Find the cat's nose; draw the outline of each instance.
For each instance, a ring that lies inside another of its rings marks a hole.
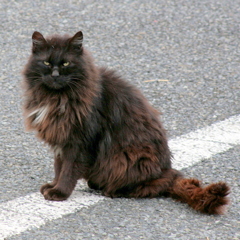
[[[52,77],[58,77],[59,75],[59,71],[57,69],[53,69],[52,73]]]

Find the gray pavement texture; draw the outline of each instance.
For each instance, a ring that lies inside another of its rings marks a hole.
[[[98,65],[108,66],[139,87],[154,106],[163,113],[162,117],[170,139],[240,113],[240,14],[240,1],[214,0],[159,0],[125,0],[121,1],[105,0],[96,1],[90,0],[52,1],[0,0],[0,104],[1,108],[0,119],[0,203],[37,191],[40,185],[52,178],[53,174],[52,159],[47,147],[37,141],[32,133],[24,133],[21,109],[22,96],[21,85],[21,72],[30,53],[32,32],[36,30],[46,35],[54,33],[66,33],[73,34],[79,30],[83,31],[85,45],[92,53]],[[209,216],[198,214],[185,206],[170,199],[108,199],[89,208],[48,223],[44,226],[7,239],[119,239],[240,239],[240,165],[239,161],[240,149],[238,145],[229,151],[204,160],[197,164],[184,170],[187,175],[200,178],[204,183],[221,180],[226,180],[232,188],[231,205],[227,214],[223,216]]]

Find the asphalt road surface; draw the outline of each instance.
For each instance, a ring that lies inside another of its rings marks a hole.
[[[0,0],[0,104],[0,238],[8,240],[57,239],[102,239],[106,240],[125,239],[203,239],[207,240],[218,239],[240,239],[240,66],[240,1],[191,0],[132,0],[116,1],[106,0],[94,1],[90,0],[52,1]],[[187,176],[199,178],[204,183],[226,181],[231,187],[231,203],[225,215],[219,216],[210,216],[197,213],[185,205],[166,198],[146,199],[115,199],[103,198],[96,192],[90,190],[80,183],[70,200],[65,203],[55,203],[50,206],[38,192],[41,185],[53,178],[53,165],[52,154],[48,152],[48,147],[37,141],[33,133],[25,133],[21,110],[22,96],[21,83],[22,79],[21,72],[28,58],[31,47],[31,34],[36,30],[46,35],[57,33],[66,33],[73,34],[80,30],[84,33],[84,45],[92,52],[97,64],[113,69],[141,89],[154,107],[163,113],[162,118],[168,133],[172,149],[184,146],[182,153],[176,164]],[[38,213],[34,214],[34,206],[42,206]],[[54,208],[56,218],[51,217],[51,212]],[[192,141],[185,141],[187,136],[191,136]],[[211,144],[204,145],[211,137]]]

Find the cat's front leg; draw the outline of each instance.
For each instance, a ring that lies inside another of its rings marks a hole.
[[[55,175],[54,180],[50,183],[45,184],[41,186],[40,191],[44,196],[45,191],[47,191],[47,190],[52,188],[56,185],[61,171],[62,165],[61,155],[59,154],[53,153],[55,154],[54,161],[54,167]]]
[[[75,161],[77,157],[77,148],[72,146],[67,145],[69,146],[65,146],[62,150],[61,161],[61,168],[57,169],[60,172],[56,171],[56,173],[57,173],[54,180],[52,184],[46,185],[45,184],[42,188],[46,187],[45,188],[43,192],[44,197],[46,200],[61,201],[67,199],[71,194],[77,182],[78,176],[78,170],[77,172]],[[53,186],[52,188],[49,186]]]

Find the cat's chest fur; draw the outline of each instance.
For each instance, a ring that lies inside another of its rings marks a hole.
[[[34,126],[43,124],[44,121],[44,119],[45,121],[49,114],[49,107],[50,106],[46,105],[35,109],[31,111],[30,112],[27,117],[27,118],[31,119],[31,118],[33,119],[29,121],[31,121],[31,124],[34,128]]]
[[[70,113],[73,111],[69,105],[68,107],[66,103],[59,105],[52,103],[46,103],[39,106],[35,106],[26,109],[26,125],[28,130],[33,130],[37,131],[37,135],[38,137],[51,145],[61,144],[67,140],[70,134],[71,128],[72,130],[72,126],[76,120],[76,116]]]

